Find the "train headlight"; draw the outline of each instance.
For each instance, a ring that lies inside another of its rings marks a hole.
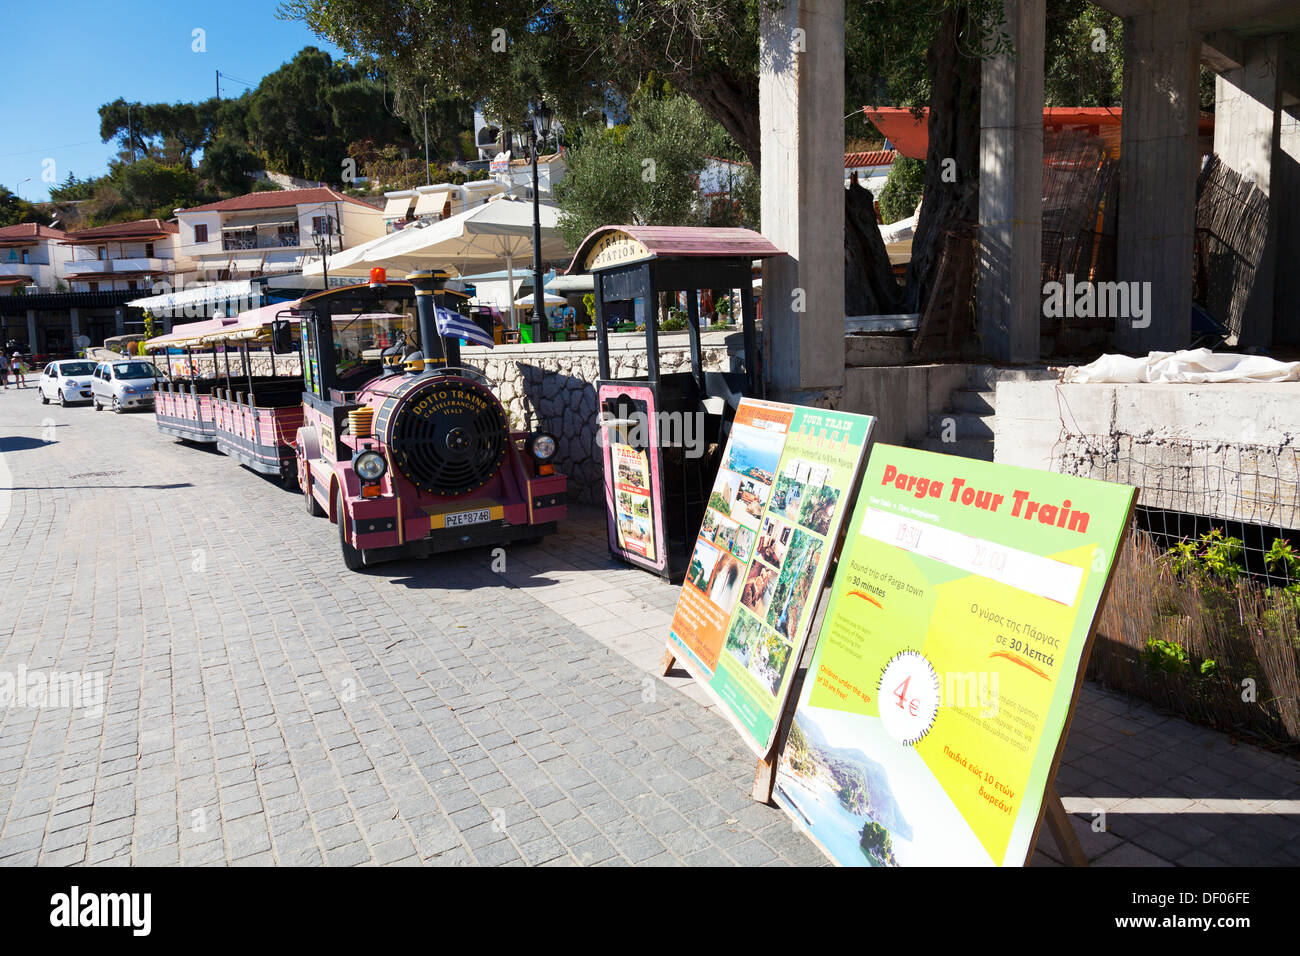
[[[532,435],[528,442],[528,450],[533,457],[539,461],[547,461],[556,455],[557,445],[556,439],[548,433],[539,432]]]
[[[353,461],[353,469],[362,480],[370,482],[378,481],[386,472],[387,464],[383,456],[373,451],[363,451],[356,456]]]

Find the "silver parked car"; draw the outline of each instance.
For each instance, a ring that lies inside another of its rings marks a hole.
[[[141,360],[121,360],[99,363],[92,378],[93,402],[96,411],[109,406],[115,412],[120,413],[128,409],[154,407],[154,387],[162,377],[154,364]]]
[[[63,405],[92,401],[92,390],[93,374],[96,368],[95,363],[83,360],[61,360],[52,362],[45,366],[37,385],[39,397],[42,404],[48,404],[51,400]]]

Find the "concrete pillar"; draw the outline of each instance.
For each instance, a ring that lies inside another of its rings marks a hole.
[[[43,350],[38,346],[37,335],[36,311],[29,309],[26,313],[28,336],[28,348],[34,352]]]
[[[1286,195],[1275,190],[1275,179],[1280,173],[1278,159],[1282,105],[1282,76],[1286,68],[1283,45],[1280,36],[1244,43],[1241,67],[1216,75],[1216,99],[1214,149],[1224,163],[1271,197]],[[1272,344],[1274,329],[1274,297],[1276,282],[1276,244],[1281,204],[1270,197],[1269,238],[1264,254],[1256,266],[1254,283],[1247,301],[1238,344],[1244,346],[1266,346]]]
[[[72,344],[75,350],[75,337],[81,334],[80,321],[80,313],[78,308],[72,308],[70,311],[70,334],[74,340]]]
[[[1005,28],[1012,38],[1014,54],[985,59],[982,67],[979,219],[980,252],[977,315],[985,352],[997,360],[1032,363],[1040,357],[1040,319],[1042,312],[1042,221],[1045,0],[1004,0]]]
[[[1274,313],[1274,340],[1292,345],[1300,344],[1300,270],[1294,267],[1300,261],[1300,217],[1293,213],[1277,215],[1275,262],[1287,264],[1275,270]],[[1289,197],[1294,211],[1295,197],[1300,196],[1300,105],[1293,105],[1280,110],[1277,160],[1274,170],[1274,197]],[[1279,200],[1277,207],[1280,213],[1284,206]]]
[[[1136,353],[1183,348],[1189,344],[1195,226],[1196,179],[1199,170],[1197,142],[1200,38],[1190,27],[1188,0],[1153,0],[1149,10],[1126,20],[1117,255],[1117,278],[1122,282],[1139,283],[1148,314],[1145,318],[1117,317],[1114,338],[1119,349]]]
[[[843,142],[844,0],[776,0],[760,4],[760,58],[759,111],[761,127],[762,231],[785,255],[765,260],[763,267],[764,330],[769,343],[767,375],[774,397],[812,404],[834,403],[844,382],[844,221]]]

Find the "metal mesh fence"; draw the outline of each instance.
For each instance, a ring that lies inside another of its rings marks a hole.
[[[1275,587],[1292,583],[1284,564],[1265,559],[1278,538],[1300,547],[1300,447],[1169,439],[1125,434],[1089,435],[1063,432],[1052,450],[1052,469],[1058,472],[1133,485],[1140,489],[1135,519],[1136,526],[1150,536],[1153,545],[1163,551],[1182,541],[1195,541],[1215,528],[1242,543],[1241,563],[1250,576]]]

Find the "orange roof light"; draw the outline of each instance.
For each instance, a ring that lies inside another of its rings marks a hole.
[[[386,269],[382,267],[375,267],[370,270],[370,279],[369,284],[371,288],[383,287],[387,284],[386,277]]]

